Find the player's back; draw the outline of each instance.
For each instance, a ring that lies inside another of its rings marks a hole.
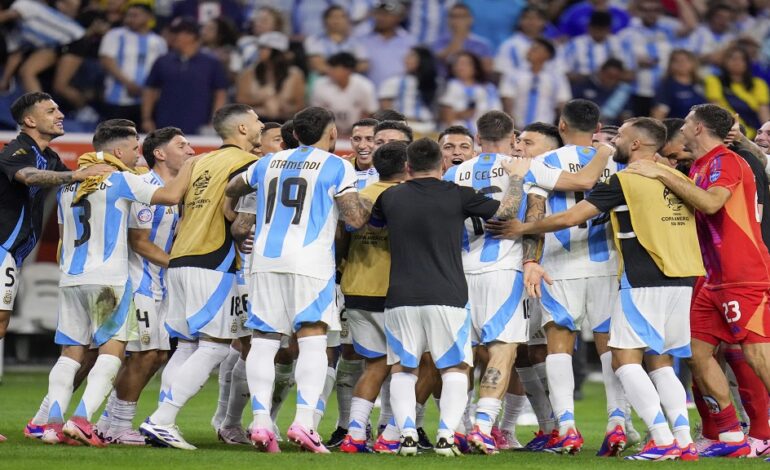
[[[617,271],[616,253],[612,242],[608,217],[600,216],[581,225],[546,234],[543,249],[542,264],[551,277],[557,279],[567,279],[615,275]],[[576,173],[589,163],[597,152],[593,147],[568,145],[535,158],[548,165],[570,173]],[[546,207],[546,216],[567,210],[585,198],[590,191],[584,192],[544,191],[534,185],[526,191],[543,196],[547,196]],[[599,181],[605,181],[619,170],[617,163],[610,159]]]
[[[285,150],[263,158],[248,169],[247,178],[252,187],[257,188],[257,204],[254,245],[251,272],[275,272],[300,274],[321,279],[329,279],[334,275],[335,265],[333,250],[334,237],[339,214],[334,197],[356,190],[358,180],[351,164],[343,159],[326,151],[314,147],[302,146],[295,149]]]
[[[225,219],[223,208],[226,186],[231,178],[244,170],[257,158],[253,155],[235,146],[224,146],[203,156],[194,165],[188,188],[183,200],[184,205],[183,216],[178,227],[178,232],[171,251],[170,267],[188,266],[227,272],[235,272],[237,260],[236,251],[230,231],[230,223]]]
[[[476,217],[469,217],[465,222],[465,228],[462,235],[462,255],[464,271],[468,273],[475,273],[503,269],[513,269],[520,266],[522,253],[520,240],[496,239],[484,231],[484,221]],[[471,159],[449,169],[444,176],[444,181],[451,181],[462,186],[470,187],[487,196],[496,200],[501,201],[509,186],[509,178],[502,166],[501,160],[508,157],[504,155],[495,153],[483,153]],[[520,214],[522,221],[526,208],[526,204],[522,204]]]

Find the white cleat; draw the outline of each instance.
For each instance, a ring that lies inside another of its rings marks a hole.
[[[145,436],[136,430],[130,429],[119,431],[114,433],[110,431],[108,434],[109,440],[111,444],[115,444],[135,446],[143,446],[147,445]]]
[[[171,447],[184,450],[194,450],[197,448],[190,444],[183,438],[178,426],[174,424],[168,425],[158,425],[154,424],[148,419],[140,425],[139,430],[147,439],[153,445],[164,447]]]

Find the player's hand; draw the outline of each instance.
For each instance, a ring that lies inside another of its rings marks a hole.
[[[79,182],[84,180],[89,177],[96,176],[107,175],[117,170],[113,167],[106,164],[95,164],[82,169],[76,170],[73,174],[73,180]]]
[[[534,297],[538,299],[542,297],[541,284],[543,280],[550,285],[552,285],[553,281],[541,265],[535,262],[530,262],[523,265],[524,281],[528,297]]]
[[[247,238],[241,242],[239,249],[240,248],[241,253],[245,254],[249,254],[251,253],[253,249],[254,239],[254,232],[251,232]]]
[[[664,171],[658,164],[653,161],[649,160],[641,160],[630,164],[625,171],[627,171],[630,173],[640,175],[648,178],[655,179],[662,175]]]
[[[519,238],[522,234],[524,225],[520,220],[516,219],[506,220],[504,221],[491,219],[485,222],[485,231],[493,235],[494,238],[499,239],[512,239]]]
[[[739,114],[735,113],[733,116],[734,120],[734,123],[724,140],[725,145],[730,145],[737,140],[739,140],[742,134],[741,135],[740,127]]]
[[[531,161],[531,159],[516,157],[512,157],[509,159],[501,159],[501,164],[504,169],[508,174],[510,176],[515,176],[524,177],[529,170]]]
[[[598,143],[596,147],[597,151],[596,156],[599,157],[609,157],[615,153],[615,147],[609,144],[605,143]]]

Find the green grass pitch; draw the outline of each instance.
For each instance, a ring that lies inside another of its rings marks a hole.
[[[410,458],[384,455],[346,455],[336,451],[329,455],[316,455],[298,452],[292,444],[282,443],[283,453],[276,455],[259,454],[248,446],[227,446],[218,442],[209,422],[216,406],[217,384],[214,375],[199,394],[190,401],[180,414],[179,424],[187,440],[198,447],[197,451],[115,446],[102,449],[62,446],[47,446],[40,442],[23,438],[22,431],[27,420],[33,415],[46,391],[47,373],[11,373],[4,376],[0,391],[2,410],[0,414],[0,430],[9,440],[0,445],[0,468],[18,470],[111,469],[208,469],[225,470],[267,468],[278,470],[293,470],[310,468],[339,470],[346,469],[368,470],[385,469],[446,469],[450,468],[479,469],[514,468],[519,469],[589,469],[613,466],[636,467],[651,465],[658,467],[682,466],[701,469],[770,467],[764,460],[702,460],[698,462],[667,462],[661,463],[627,462],[617,459],[603,459],[593,456],[601,443],[605,426],[604,393],[600,384],[588,383],[584,388],[586,399],[577,402],[576,415],[587,444],[578,456],[562,456],[506,451],[494,456],[472,455],[449,459],[429,453]],[[136,424],[153,410],[158,393],[159,381],[156,377],[149,385],[140,401]],[[320,434],[327,437],[332,432],[336,415],[336,399],[332,396],[327,416],[321,424]],[[281,430],[285,432],[293,415],[294,399],[290,396],[280,415]],[[430,404],[426,418],[426,430],[433,439],[438,419],[435,406]],[[519,439],[526,443],[535,428],[524,427],[517,430]],[[643,430],[642,422],[637,422],[637,428]],[[698,414],[691,414],[694,423]],[[244,423],[248,423],[249,416],[244,416]]]

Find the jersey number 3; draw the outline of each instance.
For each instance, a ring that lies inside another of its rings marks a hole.
[[[74,241],[74,246],[78,247],[86,243],[90,239],[91,233],[90,221],[91,213],[91,207],[90,202],[86,199],[82,199],[72,206],[80,208],[77,215],[78,220],[83,228],[80,237]]]
[[[299,177],[290,177],[285,179],[281,185],[280,196],[280,201],[283,206],[294,209],[294,214],[291,223],[296,225],[300,223],[305,200],[307,193],[307,188],[308,184],[306,179]],[[274,213],[277,197],[278,182],[279,178],[273,178],[268,184],[268,191],[266,203],[265,218],[265,223],[270,224]]]

